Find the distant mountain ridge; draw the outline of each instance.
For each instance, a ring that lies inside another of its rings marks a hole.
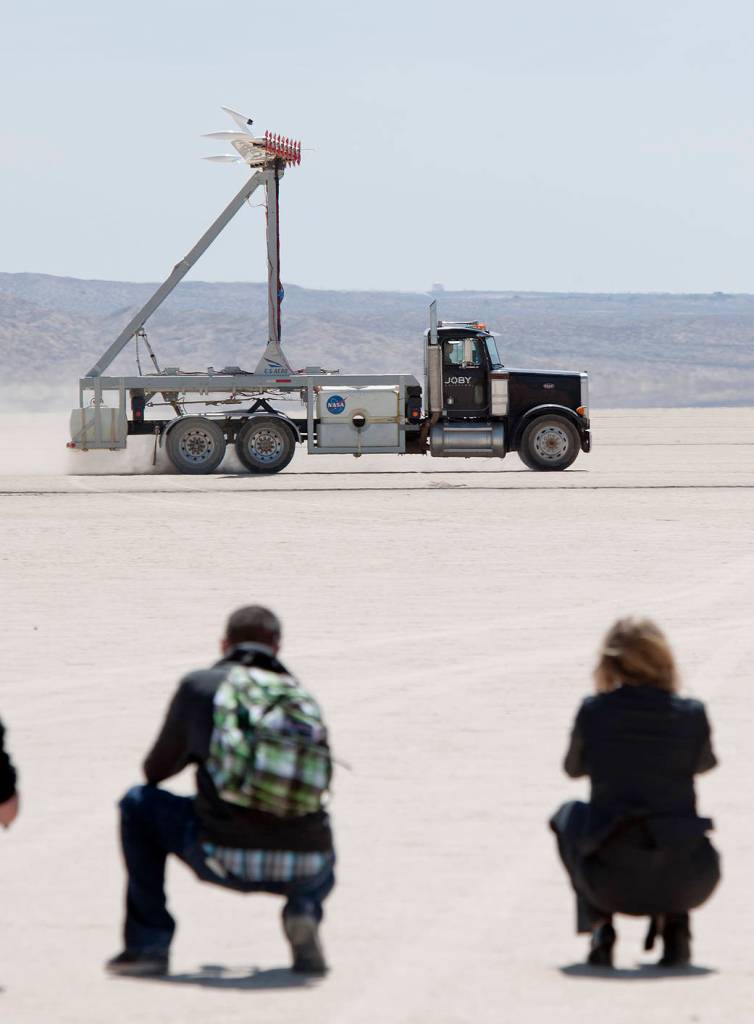
[[[445,291],[438,293],[323,291],[287,285],[283,311],[283,345],[295,368],[314,364],[349,372],[422,372],[422,335],[427,326],[429,301],[436,297],[441,319],[480,319],[499,333],[498,346],[506,365],[590,370],[591,400],[594,407],[754,405],[754,295],[609,294]],[[5,390],[16,386],[75,387],[78,377],[86,372],[155,289],[156,284],[85,280],[44,275],[0,273],[0,342]],[[266,284],[183,282],[147,325],[148,337],[162,365],[194,370],[229,365],[255,367],[266,337]],[[111,368],[114,374],[136,370],[131,344]]]

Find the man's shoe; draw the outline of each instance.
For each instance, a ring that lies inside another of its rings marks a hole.
[[[689,966],[691,959],[691,935],[688,920],[688,915],[684,914],[674,917],[667,915],[662,933],[664,950],[662,958],[658,961],[658,967],[675,968]]]
[[[290,945],[293,957],[292,971],[300,973],[319,974],[326,974],[327,968],[318,934],[318,923],[314,918],[303,915],[285,915],[283,919],[283,926],[286,937]]]
[[[613,949],[616,939],[616,934],[611,922],[605,922],[595,928],[592,933],[587,963],[593,966],[613,968]]]
[[[160,953],[125,950],[108,961],[105,966],[107,972],[115,975],[133,977],[152,977],[163,976],[168,973],[168,955]]]

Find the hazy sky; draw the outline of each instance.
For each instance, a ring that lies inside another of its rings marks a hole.
[[[468,0],[258,3],[253,0],[129,0],[125,2],[3,0],[0,39],[1,128],[0,271],[153,281],[164,277],[241,185],[245,170],[199,160],[224,148],[200,138],[202,132],[233,127],[219,108],[222,103],[252,114],[258,126],[303,139],[303,165],[288,172],[281,186],[284,281],[313,287],[424,290],[437,281],[449,288],[614,291],[754,291],[754,30],[754,6],[741,0]],[[264,277],[263,210],[244,209],[191,275],[204,280],[260,280]]]

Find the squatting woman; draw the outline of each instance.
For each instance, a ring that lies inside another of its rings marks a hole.
[[[678,696],[675,661],[662,631],[650,620],[622,619],[607,634],[595,668],[596,695],[586,699],[578,711],[564,765],[566,773],[573,778],[588,776],[591,784],[590,803],[575,801],[564,804],[549,821],[577,897],[577,932],[592,932],[588,963],[611,967],[616,935],[611,918],[614,913],[651,917],[645,949],[651,949],[656,935],[662,935],[664,950],[660,965],[670,967],[687,965],[691,958],[689,911],[701,905],[712,893],[720,878],[719,856],[705,834],[713,828],[711,820],[697,815],[693,776],[717,765],[704,706],[698,701]]]

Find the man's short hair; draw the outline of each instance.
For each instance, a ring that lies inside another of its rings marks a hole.
[[[275,614],[265,607],[252,605],[239,608],[231,614],[227,622],[225,638],[230,645],[239,644],[245,642],[253,642],[275,647],[279,645],[281,636],[281,623]]]

